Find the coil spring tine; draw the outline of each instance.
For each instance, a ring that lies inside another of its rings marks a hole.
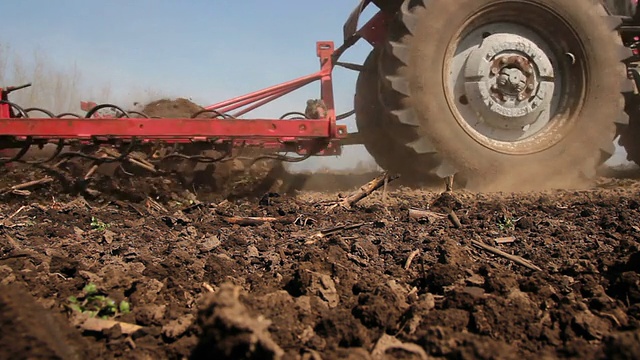
[[[64,113],[62,113],[55,116],[57,118],[62,118],[70,116],[70,117],[81,118],[81,116],[77,114],[68,112]]]
[[[32,142],[32,138],[31,137],[27,137],[25,144],[16,155],[10,158],[0,158],[0,164],[7,164],[13,162],[19,161],[29,150],[31,146]]]
[[[308,119],[308,116],[307,118],[306,114],[299,112],[289,112],[287,113],[286,113],[279,118],[281,120],[287,119],[290,116],[296,115],[299,117],[289,118],[289,119],[293,120],[304,119]]]
[[[41,112],[45,114],[50,118],[52,118],[56,117],[53,113],[47,110],[42,108],[33,107],[31,108],[24,109],[25,113],[28,114],[31,112],[37,111]]]
[[[234,118],[232,115],[226,114],[221,113],[215,110],[205,110],[207,109],[196,112],[190,117],[193,119],[194,119],[198,116],[205,113],[212,113],[216,115],[217,116],[212,117],[212,119],[217,117],[228,118]]]
[[[63,139],[59,139],[55,150],[53,154],[49,157],[43,160],[29,161],[19,161],[22,163],[33,165],[43,164],[52,161],[58,157],[62,151],[65,145],[65,141]]]
[[[134,111],[128,111],[127,113],[128,115],[132,114],[140,116],[144,118],[148,118],[150,117],[146,114],[142,112]],[[118,118],[122,118],[124,116],[120,115],[122,116],[118,116]],[[130,116],[125,116],[128,117]]]
[[[106,103],[105,104],[97,105],[95,106],[91,109],[85,114],[85,118],[90,118],[99,110],[107,108],[111,108],[118,111],[126,117],[128,118],[129,116],[127,112],[121,108],[115,105]]]
[[[18,162],[33,165],[43,164],[51,161],[57,157],[61,153],[63,149],[65,144],[64,139],[59,139],[57,144],[56,149],[53,154],[49,157],[43,160],[29,161],[18,159],[14,161]],[[55,118],[56,116],[50,111],[43,108],[34,107],[30,108],[24,109],[24,111],[27,115],[32,112],[38,111],[44,113],[50,118]]]

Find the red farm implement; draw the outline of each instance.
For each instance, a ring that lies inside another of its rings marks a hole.
[[[57,116],[43,109],[34,108],[24,109],[8,100],[8,94],[31,85],[2,89],[2,103],[0,109],[0,132],[5,139],[0,144],[1,148],[19,148],[20,152],[2,161],[7,162],[19,161],[32,145],[56,144],[57,148],[52,158],[78,156],[94,158],[80,152],[61,152],[66,145],[85,145],[87,149],[100,145],[118,146],[123,158],[136,147],[161,142],[165,144],[186,144],[208,150],[217,150],[229,155],[234,147],[243,146],[259,147],[277,152],[294,152],[306,158],[313,155],[336,155],[340,153],[339,140],[346,138],[346,126],[336,124],[332,84],[332,76],[334,48],[332,42],[318,42],[317,52],[322,68],[317,73],[210,106],[188,118],[152,118],[140,112],[128,111],[111,104],[83,103],[84,116],[68,113]],[[311,112],[312,118],[302,113],[285,114],[290,119],[239,119],[242,115],[300,88],[319,80],[321,89],[321,99],[315,102],[319,108]],[[115,116],[101,116],[99,111],[105,109],[114,110]],[[36,112],[47,114],[46,118],[29,116]],[[105,163],[113,160],[105,156]],[[210,162],[214,159],[202,157]],[[211,116],[202,118],[206,113]],[[178,155],[169,153],[169,157]]]

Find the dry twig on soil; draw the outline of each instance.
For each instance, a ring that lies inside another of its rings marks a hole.
[[[26,208],[28,207],[25,205],[24,205],[22,206],[8,217],[6,220],[10,220],[14,218],[16,216]]]
[[[113,159],[119,159],[123,155],[116,150],[112,148],[101,148],[100,151],[102,153],[101,158],[105,160],[98,160],[94,161],[94,164],[86,174],[84,178],[85,181],[90,179],[95,173],[100,166],[100,165],[104,164],[104,161],[110,158]],[[138,157],[133,154],[130,154],[123,158],[123,161],[141,168],[146,170],[152,173],[156,173],[158,172],[154,165],[143,159]]]
[[[18,210],[13,213],[8,217],[0,221],[0,227],[7,227],[9,228],[15,226],[15,225],[10,224],[11,220],[15,217],[26,208],[28,207],[26,206],[21,206]]]
[[[20,244],[8,234],[5,234],[5,238],[9,244],[13,249],[20,250],[21,248]]]
[[[458,229],[462,228],[462,225],[458,217],[453,210],[450,210],[448,213],[448,217],[451,222],[454,226],[454,227]]]
[[[202,285],[209,293],[214,293],[215,291],[213,287],[209,284],[205,282],[203,282]]]
[[[508,236],[510,237],[504,237],[495,239],[494,242],[497,244],[507,244],[514,243],[516,239],[512,236]]]
[[[417,209],[412,207],[409,211],[409,218],[416,220],[421,221],[426,219],[430,223],[443,219],[447,218],[447,215],[434,212],[426,210]]]
[[[475,246],[489,252],[507,259],[517,264],[525,267],[532,270],[537,271],[541,271],[542,269],[533,264],[527,260],[519,256],[509,254],[503,251],[496,248],[475,240],[471,240],[471,243]]]
[[[0,190],[0,194],[5,195],[11,193],[22,195],[28,195],[31,193],[27,191],[21,191],[29,187],[40,185],[52,182],[54,179],[50,177],[45,177],[40,179],[23,183],[18,185],[16,185]]]
[[[92,166],[85,175],[83,179],[86,181],[90,179],[95,173],[98,169],[103,163],[105,161],[95,160]],[[100,157],[105,160],[109,157],[108,155],[103,153]]]
[[[144,217],[145,215],[137,206],[129,202],[127,202],[126,205],[136,212],[139,216]]]
[[[228,223],[238,225],[260,225],[268,223],[293,224],[297,219],[297,217],[286,216],[277,218],[275,217],[238,217],[235,216],[231,217],[224,217],[223,220]]]
[[[371,194],[378,189],[395,180],[399,178],[398,174],[391,176],[386,172],[379,176],[362,186],[356,191],[352,193],[343,199],[337,202],[333,202],[331,207],[327,211],[327,213],[333,210],[338,207],[342,207],[346,209],[349,209],[358,202]]]
[[[127,323],[111,320],[81,316],[77,321],[77,325],[85,331],[102,332],[110,329],[117,325],[119,325],[123,334],[130,335],[143,328],[141,326],[133,324]]]
[[[343,231],[356,229],[364,226],[374,224],[371,222],[364,222],[366,223],[361,223],[349,225],[343,225],[335,227],[328,229],[322,230],[319,232],[310,236],[308,240],[304,244],[309,245],[316,243],[320,239],[324,238],[328,236],[336,234]]]
[[[410,268],[411,264],[414,259],[420,252],[420,250],[416,249],[410,254],[404,266],[404,269],[407,270]]]
[[[162,212],[164,213],[168,213],[168,210],[163,206],[159,203],[149,197],[147,197],[146,202],[147,209],[153,209],[156,211]]]
[[[197,201],[187,206],[180,209],[179,211],[183,212],[184,213],[188,213],[192,211],[200,209],[211,205],[210,203],[200,202],[201,201]]]

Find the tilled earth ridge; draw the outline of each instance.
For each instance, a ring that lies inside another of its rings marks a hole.
[[[372,194],[350,210],[338,208],[326,214],[328,207],[322,201],[338,199],[338,194],[303,192],[294,197],[272,193],[257,199],[224,201],[223,197],[208,196],[204,202],[166,181],[155,183],[145,179],[126,184],[117,192],[104,192],[94,200],[64,194],[57,183],[32,190],[31,196],[3,195],[0,243],[0,358],[117,358],[146,359],[219,358],[354,359],[387,358],[513,359],[520,358],[608,358],[629,359],[640,358],[640,183],[634,180],[603,180],[600,187],[589,191],[560,191],[520,194],[472,194],[458,191],[452,195],[398,188]],[[70,309],[70,296],[80,297],[88,284],[94,284],[101,295],[130,304],[130,312],[109,318],[124,324],[102,331],[88,331],[78,327],[78,312]],[[463,227],[457,228],[446,218],[418,222],[408,217],[409,208],[429,209],[440,214],[453,207]],[[535,272],[472,246],[474,239],[528,260],[543,270]],[[272,217],[297,220],[293,224],[271,223],[255,226],[231,225],[228,217]],[[363,225],[318,237],[319,231],[343,225]],[[512,237],[514,242],[496,246],[494,239]],[[132,332],[123,327],[126,323],[142,327]]]

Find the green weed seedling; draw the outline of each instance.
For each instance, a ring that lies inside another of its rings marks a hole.
[[[99,293],[96,284],[90,283],[83,288],[83,294],[79,297],[72,296],[68,298],[69,302],[68,306],[71,310],[86,314],[92,317],[98,317],[102,319],[106,319],[114,317],[120,314],[126,314],[130,312],[130,304],[124,300],[118,304],[113,300]]]
[[[101,232],[106,230],[110,225],[105,223],[97,218],[92,216],[91,221],[91,225],[92,229],[97,230]]]
[[[512,218],[502,217],[502,218],[498,220],[498,228],[502,231],[515,229],[515,226],[516,220]]]

